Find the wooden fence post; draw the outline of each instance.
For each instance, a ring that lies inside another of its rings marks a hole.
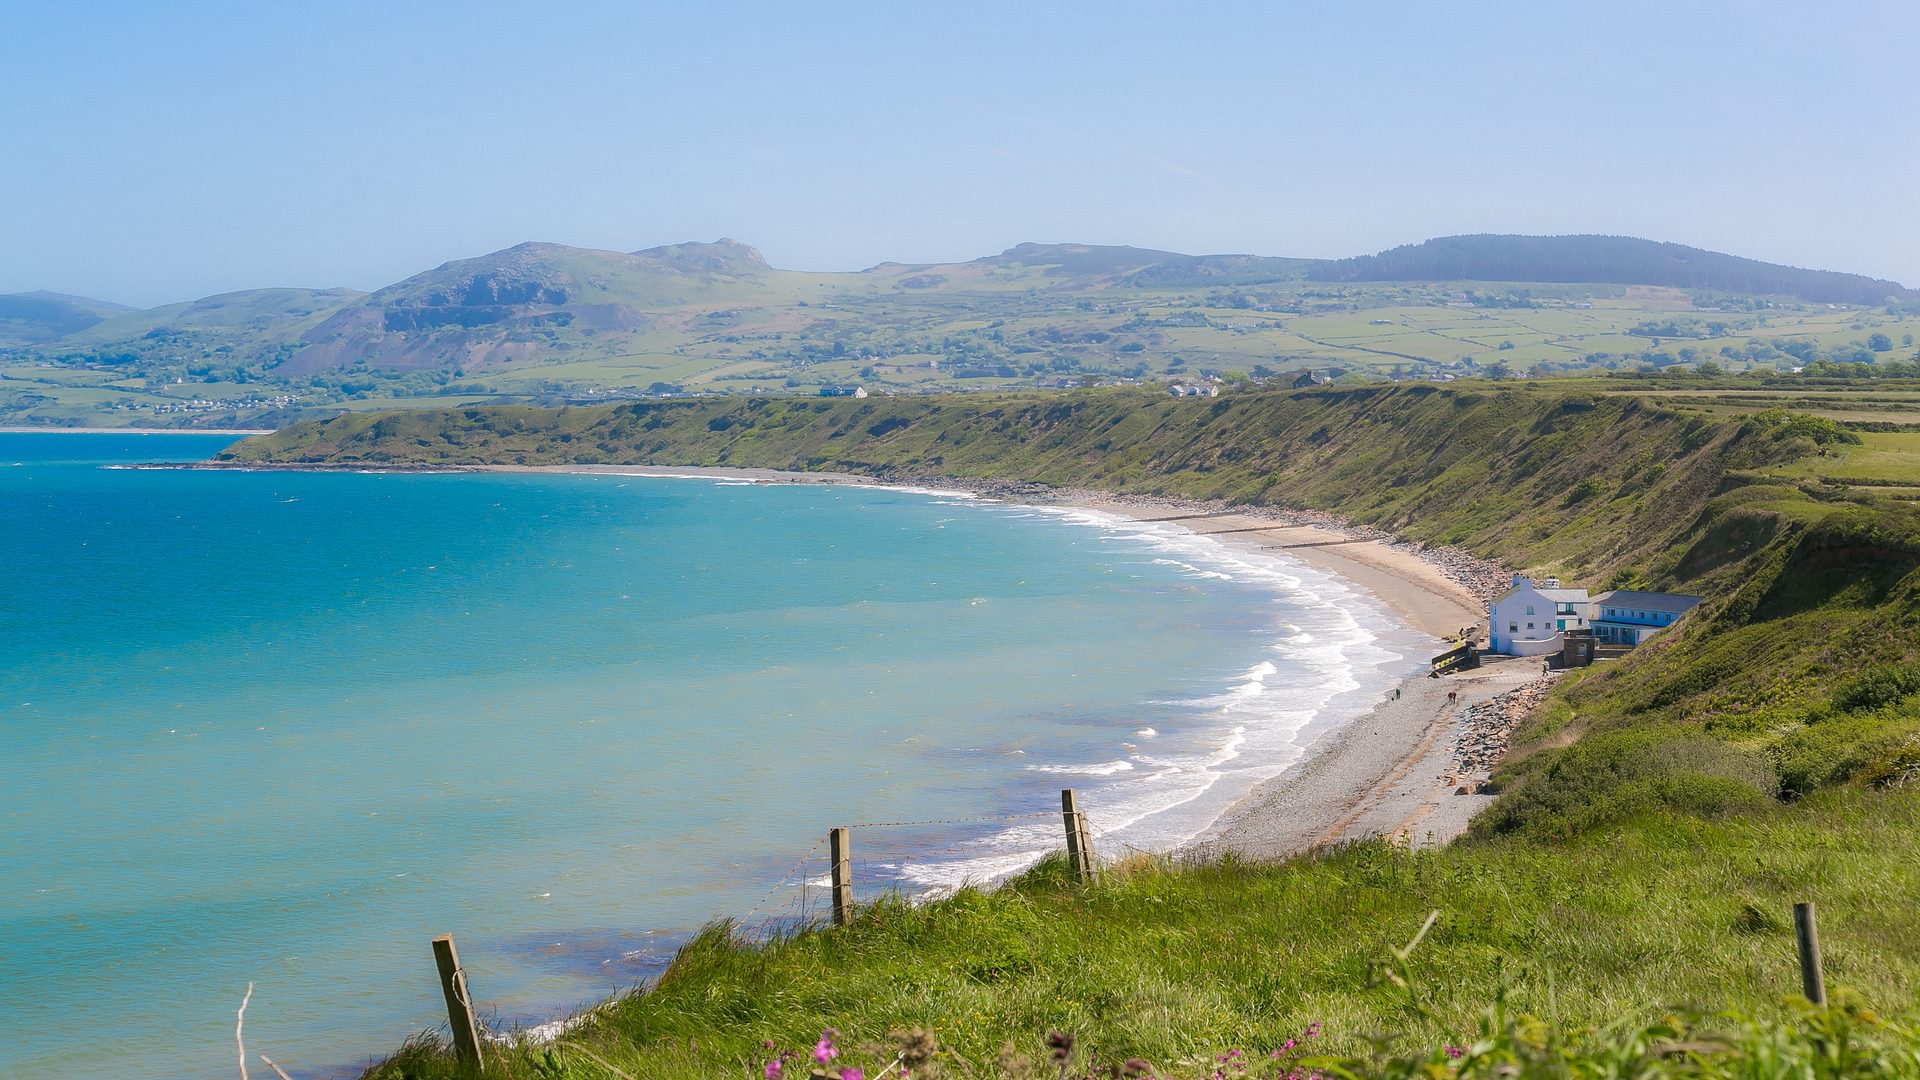
[[[1814,1005],[1825,1006],[1826,998],[1814,903],[1810,901],[1794,904],[1794,918],[1803,990],[1806,997]]]
[[[432,947],[446,1004],[453,1041],[457,1057],[464,1064],[476,1070],[483,1066],[477,1023],[465,973],[460,967],[451,933],[432,938]]]
[[[1069,865],[1076,879],[1085,880],[1092,876],[1092,857],[1090,833],[1085,814],[1078,809],[1076,793],[1072,788],[1062,790],[1061,796],[1063,821],[1065,832]]]
[[[854,910],[851,875],[850,852],[850,829],[843,827],[831,829],[829,837],[831,879],[831,900],[833,925],[844,926],[852,923]]]

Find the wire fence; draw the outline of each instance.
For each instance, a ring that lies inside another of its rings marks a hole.
[[[731,926],[734,933],[760,941],[853,918],[861,906],[896,897],[913,903],[948,894],[967,885],[988,886],[1022,871],[1053,852],[1067,851],[1069,871],[1085,879],[1092,876],[1100,862],[1150,853],[1116,839],[1121,826],[1080,810],[1073,790],[1066,789],[1059,809],[954,818],[861,822],[835,826],[798,857]],[[443,935],[433,943],[456,1054],[470,1065],[481,1065],[488,1041],[525,1037],[489,1033],[479,1019],[450,935]],[[590,1015],[592,1011],[530,1030],[540,1039],[558,1038]],[[472,1040],[460,1038],[462,1031],[477,1033]]]

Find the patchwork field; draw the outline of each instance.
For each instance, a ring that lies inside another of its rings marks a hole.
[[[505,331],[460,353],[468,361],[440,369],[372,358],[314,371],[302,334],[315,334],[321,312],[295,306],[296,319],[275,323],[288,297],[206,311],[194,322],[157,322],[153,312],[119,316],[60,347],[0,348],[0,424],[268,426],[304,416],[457,400],[541,404],[692,394],[812,394],[826,384],[863,384],[874,394],[1047,387],[1240,375],[1280,380],[1305,368],[1346,383],[1391,379],[1506,378],[1691,370],[1708,363],[1729,374],[1787,375],[1809,365],[1911,363],[1920,321],[1910,305],[1868,308],[1786,299],[1733,298],[1659,287],[1470,282],[1428,283],[1281,281],[1158,288],[1066,273],[1056,266],[962,264],[932,275],[885,267],[858,274],[766,272],[750,287],[732,278],[707,288],[649,286],[650,306],[613,330],[557,320]],[[1860,392],[1819,407],[1834,419],[1912,421],[1919,396]],[[1713,390],[1701,392],[1699,407],[1719,411],[1746,407]],[[358,302],[361,294],[340,294],[301,304]]]

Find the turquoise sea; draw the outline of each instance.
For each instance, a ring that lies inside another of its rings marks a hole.
[[[631,476],[314,474],[111,469],[110,463],[203,460],[231,440],[221,436],[0,433],[0,1018],[0,1077],[233,1076],[235,1011],[251,981],[246,1043],[302,1080],[353,1073],[368,1057],[444,1020],[427,941],[453,931],[480,1006],[501,1025],[539,1022],[654,974],[686,933],[714,916],[791,917],[831,825],[922,821],[853,833],[861,887],[926,890],[1007,873],[1059,843],[1058,789],[1075,786],[1107,850],[1167,848],[1200,833],[1236,797],[1296,759],[1314,735],[1360,712],[1420,659],[1427,644],[1363,594],[1307,567],[1155,525],[922,492]]]

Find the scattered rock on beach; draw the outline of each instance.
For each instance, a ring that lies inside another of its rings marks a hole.
[[[1513,730],[1536,707],[1552,686],[1551,678],[1543,678],[1468,707],[1464,716],[1464,727],[1455,746],[1456,772],[1462,775],[1487,773],[1506,755]]]

